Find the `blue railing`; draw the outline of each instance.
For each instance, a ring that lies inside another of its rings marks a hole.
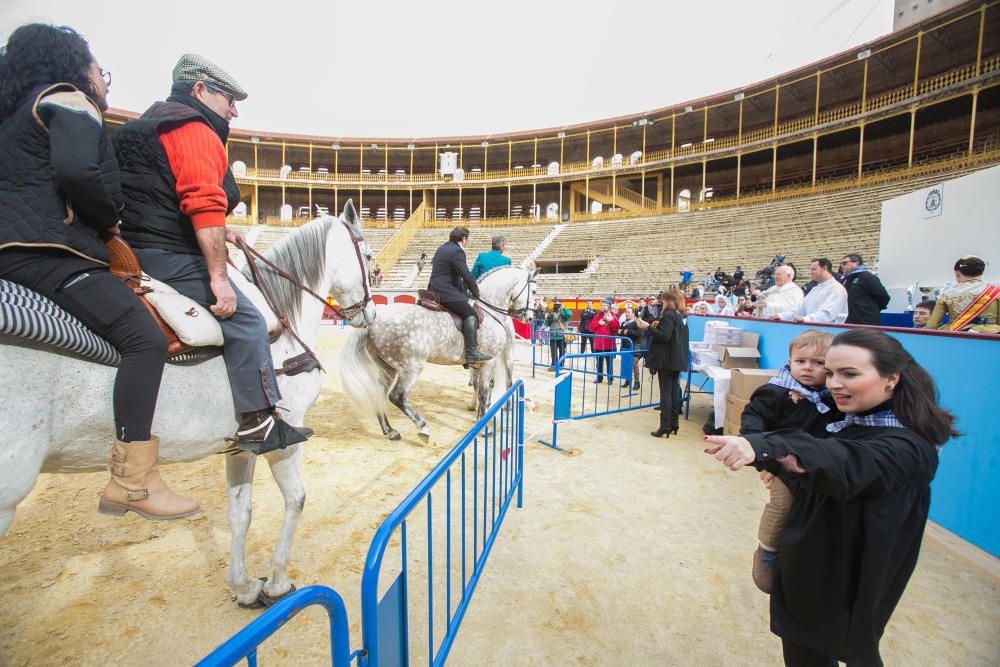
[[[554,388],[552,433],[551,440],[539,440],[540,443],[561,451],[566,451],[558,446],[558,426],[562,423],[655,406],[660,403],[658,385],[644,369],[642,358],[638,355],[646,351],[627,349],[623,351],[582,354],[568,354],[558,360],[555,373],[560,379]],[[635,376],[632,369],[639,363],[639,387],[635,388]],[[608,373],[609,364],[612,370]]]
[[[381,524],[370,545],[361,582],[363,649],[351,654],[346,610],[338,592],[324,586],[308,586],[285,597],[201,661],[196,667],[228,667],[246,659],[250,667],[257,666],[257,647],[305,607],[318,604],[326,607],[330,620],[331,666],[348,667],[355,656],[360,667],[380,667],[410,664],[409,609],[410,583],[408,519],[422,503],[426,508],[426,548],[427,646],[428,664],[442,665],[446,660],[510,504],[515,499],[521,508],[523,491],[524,387],[519,379]],[[435,591],[434,540],[435,511],[444,495],[444,566],[437,573],[444,583],[438,594],[444,599],[444,629],[439,643],[435,643]],[[400,553],[400,572],[380,601],[378,594],[379,579],[386,551],[391,547],[398,528]],[[460,503],[458,521],[454,520],[453,507]],[[453,550],[456,536],[461,544]]]
[[[362,624],[367,666],[408,664],[410,637],[409,600],[416,594],[426,594],[426,635],[420,634],[426,645],[428,665],[442,665],[447,658],[508,508],[516,494],[517,506],[521,507],[523,483],[524,397],[523,383],[519,379],[431,472],[383,522],[372,541],[362,577]],[[408,557],[414,537],[410,523],[426,528],[424,569],[427,575],[425,586],[411,592],[412,577]],[[380,601],[378,595],[378,585],[386,551],[398,531],[401,570]],[[441,523],[441,516],[434,513],[444,500],[444,556],[435,568],[435,523]],[[443,627],[440,643],[436,641],[435,598],[444,600]],[[421,504],[425,507],[422,518],[410,519]],[[443,585],[443,590],[435,590],[435,581]],[[459,508],[456,525],[455,505]]]
[[[349,667],[351,660],[350,647],[346,609],[343,600],[337,592],[325,586],[315,585],[295,591],[281,600],[198,663],[195,667],[229,667],[245,659],[250,667],[257,666],[257,650],[259,645],[305,608],[315,605],[321,605],[326,609],[329,619],[330,641],[330,660],[332,667]]]
[[[569,354],[582,354],[587,347],[594,353],[593,342],[599,339],[603,341],[612,341],[613,351],[625,351],[633,349],[633,341],[625,336],[610,336],[579,332],[570,330],[563,332],[553,332],[543,328],[539,329],[533,327],[531,332],[532,362],[532,377],[536,377],[536,372],[539,368],[554,370],[558,359]],[[566,340],[567,336],[573,340]]]

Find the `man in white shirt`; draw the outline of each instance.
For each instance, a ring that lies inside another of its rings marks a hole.
[[[810,267],[810,275],[818,283],[804,298],[802,302],[793,310],[781,315],[779,319],[816,323],[844,323],[848,314],[847,294],[846,289],[832,276],[832,262],[827,258],[819,258],[811,260]]]
[[[762,295],[765,301],[764,317],[777,318],[789,312],[793,312],[804,299],[803,289],[794,284],[794,269],[788,265],[781,265],[774,271],[775,285],[767,290]]]

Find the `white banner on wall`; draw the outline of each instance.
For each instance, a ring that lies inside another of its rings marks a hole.
[[[996,283],[1000,277],[1000,166],[994,166],[884,201],[882,207],[878,268],[878,275],[892,297],[887,311],[902,312],[907,306],[906,290],[915,284],[922,288],[937,288],[955,280],[952,268],[956,260],[965,255],[977,255],[988,263],[984,280]],[[915,302],[924,297],[923,293],[915,293]],[[947,191],[948,198],[947,210],[944,205],[944,195]]]

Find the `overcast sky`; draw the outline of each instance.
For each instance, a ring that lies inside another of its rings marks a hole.
[[[139,112],[168,93],[171,71],[180,53],[194,52],[210,58],[234,76],[249,93],[232,126],[247,129],[335,136],[410,137],[497,133],[565,125],[649,110],[750,84],[877,38],[892,30],[893,0],[699,0],[695,2],[508,0],[502,2],[389,0],[305,2],[296,0],[176,1],[163,3],[134,0],[0,0],[0,36],[5,44],[9,32],[24,23],[36,21],[70,25],[87,37],[102,67],[113,73],[110,104]]]

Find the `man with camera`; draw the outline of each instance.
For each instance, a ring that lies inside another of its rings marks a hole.
[[[589,325],[590,332],[594,334],[592,344],[594,353],[615,352],[615,339],[612,337],[618,335],[619,323],[615,311],[613,302],[606,301],[601,303],[601,310]],[[610,384],[613,373],[613,355],[602,355],[597,357],[596,366],[597,376],[594,383],[602,383],[602,369]]]

